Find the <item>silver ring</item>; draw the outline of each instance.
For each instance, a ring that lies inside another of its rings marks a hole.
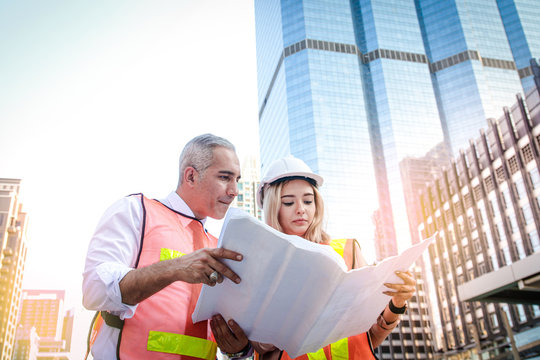
[[[218,273],[219,272],[215,271],[210,274],[209,278],[211,282],[216,283],[218,280]]]

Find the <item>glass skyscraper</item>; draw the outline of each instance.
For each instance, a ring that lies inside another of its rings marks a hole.
[[[328,210],[328,230],[333,237],[357,237],[369,256],[376,227],[377,241],[386,243],[387,255],[397,253],[397,244],[408,246],[410,237],[400,164],[404,158],[422,156],[442,142],[456,155],[485,126],[487,118],[499,116],[501,106],[514,103],[515,95],[533,85],[530,59],[540,57],[539,30],[540,6],[537,1],[516,1],[474,0],[469,1],[397,0],[255,0],[261,157],[262,173],[272,160],[290,153],[301,158],[326,179],[322,191]]]

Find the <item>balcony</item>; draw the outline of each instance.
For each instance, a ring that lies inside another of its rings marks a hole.
[[[535,253],[527,257],[512,264],[491,272],[458,286],[459,298],[464,301],[473,301],[496,302],[531,304],[540,305],[540,253]]]

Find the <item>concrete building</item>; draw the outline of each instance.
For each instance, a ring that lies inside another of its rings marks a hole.
[[[519,357],[540,356],[540,256],[540,118],[540,87],[529,92],[525,98],[518,94],[516,104],[503,110],[499,120],[491,119],[487,128],[445,169],[429,185],[421,197],[422,222],[419,229],[423,238],[436,234],[436,243],[430,247],[426,281],[431,298],[433,332],[436,354],[442,358],[469,358],[480,355],[484,358],[510,359]]]
[[[0,360],[12,360],[16,334],[17,318],[22,291],[22,281],[27,251],[27,242],[26,233],[28,217],[22,208],[19,197],[21,184],[21,180],[0,178]]]

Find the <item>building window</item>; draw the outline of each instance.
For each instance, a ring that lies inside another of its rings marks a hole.
[[[509,160],[508,158],[508,162],[511,174],[512,174],[516,173],[519,169],[517,162],[516,156],[512,156]]]
[[[529,204],[527,203],[523,205],[522,211],[524,220],[526,225],[532,224],[534,221],[532,212]]]
[[[475,238],[474,240],[473,238],[473,244],[475,253],[479,253],[481,250],[481,244],[479,238]]]
[[[525,163],[528,163],[535,159],[534,158],[530,144],[526,144],[522,149],[521,148],[523,157]]]
[[[469,224],[471,229],[472,230],[476,228],[476,222],[474,216],[469,215],[468,220],[469,220]]]
[[[517,230],[518,228],[517,229],[516,217],[514,213],[512,213],[507,216],[508,222],[510,225],[510,230],[513,235]]]
[[[521,304],[517,304],[519,305],[516,305],[517,315],[518,313],[518,319],[520,323],[524,323],[527,320],[524,308],[525,307]]]
[[[502,201],[504,208],[508,208],[508,206],[507,204],[509,203],[508,198],[509,194],[508,193],[508,189],[506,188],[501,191],[501,195]]]
[[[536,318],[540,317],[540,306],[538,305],[532,305],[533,315]]]
[[[512,262],[509,249],[507,245],[505,243],[505,246],[500,249],[501,253],[501,256],[504,262],[503,266],[511,264]]]
[[[496,315],[495,313],[491,313],[489,316],[490,321],[492,329],[497,329],[499,326],[498,320]]]
[[[536,229],[532,231],[528,234],[528,236],[534,253],[540,251],[540,241],[537,230]]]
[[[538,170],[536,167],[530,170],[529,175],[531,182],[532,186],[536,189],[540,184],[540,175]]]
[[[515,242],[516,250],[517,248],[518,258],[521,259],[522,259],[526,257],[525,251],[521,239],[519,239],[519,240]]]
[[[486,189],[488,193],[493,190],[494,190],[493,179],[491,175],[490,175],[484,179],[484,184],[485,182]]]
[[[516,178],[515,185],[516,189],[519,199],[526,199],[527,197],[525,188],[524,183],[522,178],[521,177],[517,179]]]
[[[486,273],[485,263],[483,262],[479,264],[478,263],[478,267],[479,275],[482,275]]]
[[[495,172],[496,172],[496,177],[499,184],[503,183],[506,179],[505,175],[504,170],[501,165],[501,167],[498,167]]]

